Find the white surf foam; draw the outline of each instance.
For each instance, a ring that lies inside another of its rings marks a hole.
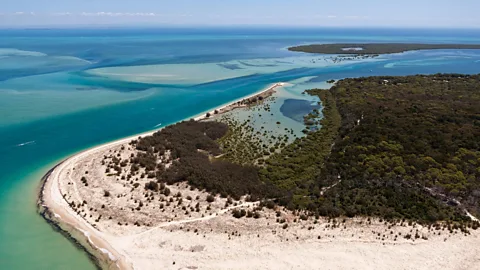
[[[35,143],[35,141],[31,141],[27,142],[15,145],[18,147],[24,146]]]

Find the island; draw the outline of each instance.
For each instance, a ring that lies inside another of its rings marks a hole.
[[[312,269],[321,265],[326,268],[354,268],[368,261],[368,267],[382,269],[480,268],[480,262],[480,222],[480,155],[480,75],[437,74],[400,77],[372,77],[339,80],[329,89],[310,89],[305,93],[318,99],[321,107],[314,106],[311,111],[303,116],[304,131],[289,130],[280,120],[256,130],[251,117],[235,117],[234,111],[240,110],[265,117],[271,114],[275,93],[284,85],[279,83],[260,92],[204,114],[200,117],[180,122],[157,131],[120,140],[84,151],[60,163],[45,176],[39,193],[38,208],[43,217],[85,249],[100,268],[109,269],[273,269],[283,268]],[[285,132],[272,134],[272,129]]]
[[[365,55],[374,55],[385,54],[400,53],[408,51],[425,50],[448,49],[480,49],[480,44],[420,44],[398,43],[356,43],[358,44],[348,43],[343,44],[337,43],[339,44],[319,44],[295,46],[288,48],[289,51],[310,53],[327,54],[342,54]]]

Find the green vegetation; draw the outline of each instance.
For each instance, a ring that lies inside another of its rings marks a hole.
[[[415,50],[451,49],[480,49],[480,45],[472,44],[414,44],[392,43],[381,43],[359,44],[350,44],[322,44],[306,45],[291,47],[288,49],[291,51],[311,53],[334,54],[385,54],[398,53]]]
[[[283,189],[291,191],[291,199],[284,201],[290,208],[307,209],[320,215],[336,217],[342,215],[352,217],[356,215],[379,216],[388,219],[411,219],[427,222],[442,220],[462,221],[467,219],[458,207],[452,207],[461,203],[475,214],[479,213],[480,191],[480,139],[480,107],[479,76],[447,75],[434,76],[378,77],[342,80],[325,94],[319,94],[325,106],[322,130],[309,134],[305,139],[300,139],[267,161],[267,168],[261,170],[262,179],[271,181]]]
[[[208,195],[206,199],[207,202],[211,203],[215,201],[215,197],[211,195]]]
[[[221,158],[241,165],[254,164],[256,160],[262,158],[265,150],[261,141],[258,136],[254,136],[254,132],[253,128],[249,126],[247,121],[240,123],[239,121],[224,117],[218,120],[228,125],[229,129],[226,135],[221,138],[218,141],[224,153]]]
[[[325,90],[309,90],[308,93],[312,95],[318,95],[322,101],[324,106],[323,112],[324,117],[321,121],[322,128],[319,131],[310,133],[307,137],[297,139],[294,143],[289,145],[279,153],[274,155],[266,161],[266,167],[260,170],[260,176],[263,181],[270,181],[284,190],[295,191],[285,203],[294,204],[301,208],[306,207],[304,203],[309,201],[308,196],[312,193],[319,193],[318,187],[315,183],[318,176],[320,175],[321,167],[325,159],[330,153],[331,146],[337,135],[340,124],[340,116],[336,107],[336,103],[331,93]]]
[[[83,176],[81,179],[81,182],[86,186],[88,186],[88,182],[86,178],[86,177]]]
[[[218,122],[197,122],[192,120],[173,125],[165,128],[151,136],[145,137],[131,143],[138,149],[137,155],[131,159],[132,166],[138,166],[146,170],[146,174],[155,176],[158,183],[172,184],[187,181],[191,186],[224,196],[230,195],[236,199],[244,195],[249,195],[253,199],[278,196],[277,188],[269,183],[260,182],[256,167],[245,165],[245,166],[224,160],[216,160],[212,157],[222,153],[216,140],[224,136],[229,128],[225,124]],[[156,190],[158,186],[153,183],[146,183],[145,189]],[[163,163],[156,163],[161,158],[172,164],[167,170]],[[206,201],[213,202],[214,196],[209,196]]]
[[[320,113],[318,109],[314,109],[313,111],[308,114],[304,116],[304,123],[306,127],[306,131],[304,131],[304,133],[308,133],[310,131],[315,130],[321,126],[322,115]],[[327,107],[327,112],[330,112],[328,108]],[[322,90],[317,90],[321,93]],[[312,91],[309,92],[312,93]]]
[[[250,124],[250,118],[240,123],[239,121],[225,117],[221,117],[218,121],[227,124],[229,128],[228,133],[217,141],[221,147],[223,154],[217,158],[243,165],[257,165],[261,166],[264,162],[264,160],[269,158],[273,154],[280,151],[287,144],[289,137],[288,135],[274,135],[272,131],[263,128],[257,132]]]
[[[468,221],[464,209],[476,215],[480,214],[480,103],[480,76],[446,75],[396,77],[376,77],[340,80],[329,90],[307,90],[308,94],[320,96],[323,106],[323,119],[318,123],[320,112],[316,110],[304,117],[305,121],[323,128],[307,130],[307,136],[296,140],[290,145],[252,147],[252,141],[259,145],[258,140],[247,141],[265,135],[253,133],[247,123],[228,122],[228,126],[219,122],[183,122],[166,128],[152,136],[143,138],[133,143],[139,151],[131,160],[132,164],[145,170],[145,175],[153,174],[155,180],[144,185],[147,190],[163,192],[165,185],[185,181],[194,187],[227,197],[238,198],[243,195],[250,195],[250,200],[267,199],[262,203],[272,210],[275,203],[303,212],[303,219],[309,215],[334,217],[377,216],[390,221],[407,219],[427,223],[439,221],[458,222]],[[235,211],[234,217],[256,217],[255,213]],[[172,162],[168,169],[156,161],[162,157],[164,162]],[[112,169],[116,170],[121,161],[113,159]],[[210,196],[205,199],[212,203],[215,196]]]
[[[462,220],[464,215],[441,201],[455,206],[460,201],[472,212],[479,214],[480,190],[480,139],[480,91],[478,91],[480,76],[448,75],[434,75],[432,76],[380,77],[343,80],[330,90],[335,95],[342,120],[339,137],[326,164],[324,172],[317,180],[321,186],[329,185],[341,176],[341,181],[335,187],[331,188],[319,202],[323,214],[331,211],[350,216],[359,214],[383,216],[387,218],[407,218],[425,221],[446,220]]]
[[[229,114],[223,115],[214,120],[227,124],[229,128],[227,134],[217,141],[222,149],[223,154],[217,157],[217,159],[225,160],[243,165],[255,165],[262,166],[265,160],[271,155],[278,152],[288,144],[289,140],[292,135],[293,131],[286,128],[282,131],[274,130],[270,127],[264,117],[270,110],[270,104],[264,101],[273,101],[275,97],[270,97],[266,99],[260,97],[253,102],[248,103],[247,107],[241,108],[249,113],[247,119],[240,120],[236,117]],[[264,124],[259,126],[259,122]],[[280,122],[275,123],[280,126]]]

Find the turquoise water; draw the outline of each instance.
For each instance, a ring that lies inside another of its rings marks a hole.
[[[272,96],[267,98],[258,106],[240,108],[232,111],[227,112],[218,116],[218,119],[227,123],[233,119],[240,124],[248,122],[248,127],[253,129],[249,133],[255,137],[259,136],[259,141],[263,144],[273,146],[278,140],[271,137],[281,138],[288,137],[287,144],[292,142],[297,138],[305,137],[303,131],[306,127],[303,117],[316,107],[320,108],[318,96],[311,96],[304,93],[303,89],[310,89],[314,88],[329,89],[328,84],[323,82],[309,82],[313,77],[306,77],[304,78],[290,81],[282,86],[275,87],[275,92]],[[292,110],[284,109],[285,106],[289,107],[290,100],[302,101],[302,109],[305,113],[294,119]]]
[[[293,45],[315,42],[422,42],[445,43],[480,43],[480,32],[472,30],[312,29],[248,29],[233,28],[211,29],[132,29],[0,30],[0,264],[2,269],[93,269],[92,265],[86,256],[47,224],[36,214],[35,199],[41,176],[58,161],[82,149],[188,118],[235,99],[251,94],[279,81],[292,83],[288,90],[299,93],[306,89],[322,85],[325,80],[374,75],[403,75],[421,73],[429,74],[441,72],[480,73],[480,52],[472,50],[454,50],[426,51],[384,56],[372,61],[355,61],[333,64],[328,57],[289,52],[284,48]]]

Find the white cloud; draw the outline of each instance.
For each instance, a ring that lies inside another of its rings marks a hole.
[[[3,13],[0,15],[19,16],[35,16],[36,14],[35,12],[31,12],[17,11],[18,12],[10,13]]]
[[[337,16],[335,15],[328,15],[327,18],[337,18]]]
[[[69,16],[73,15],[72,13],[68,12],[60,12],[56,13],[52,13],[51,15],[56,16]]]
[[[0,16],[40,16],[54,16],[52,17],[70,16],[74,17],[74,16],[97,17],[157,17],[161,15],[156,13],[150,12],[83,12],[79,13],[65,12],[43,13],[30,12],[26,11],[18,11],[11,13],[0,13]],[[181,16],[188,17],[192,15],[186,14],[182,14]]]
[[[104,16],[117,17],[122,16],[141,17],[148,17],[159,16],[155,13],[145,13],[141,12],[133,13],[111,12],[83,12],[78,15],[85,16]]]

